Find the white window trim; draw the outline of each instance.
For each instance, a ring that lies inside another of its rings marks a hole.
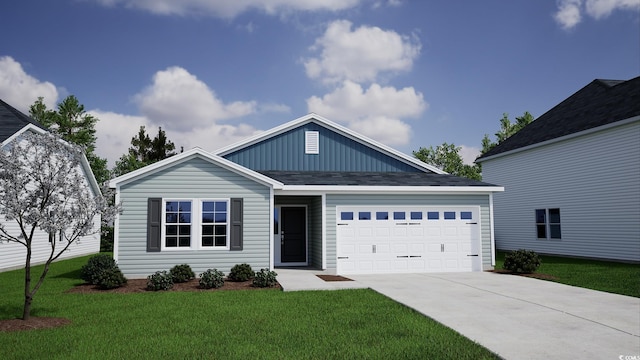
[[[230,213],[230,198],[162,198],[162,205],[161,232],[161,251],[190,251],[194,250],[215,251],[228,251],[230,248],[230,223],[229,219]],[[191,239],[189,247],[166,247],[166,202],[186,202],[191,201]],[[226,246],[202,246],[202,216],[203,202],[227,202],[226,242]]]

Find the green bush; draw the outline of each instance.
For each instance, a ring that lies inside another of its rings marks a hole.
[[[230,281],[242,282],[247,281],[254,277],[255,273],[254,272],[249,264],[244,263],[242,264],[237,264],[232,267],[228,277]]]
[[[535,272],[540,265],[541,262],[537,253],[533,251],[524,249],[519,249],[505,255],[505,259],[503,265],[503,269],[510,271],[514,273],[531,273]]]
[[[253,280],[253,286],[258,287],[271,287],[277,284],[276,276],[277,278],[277,273],[265,268],[260,270],[260,271],[255,273],[255,276]]]
[[[191,268],[188,264],[180,264],[182,265],[177,265],[170,269],[170,273],[172,277],[174,283],[183,283],[195,278],[195,274]]]
[[[122,273],[118,267],[113,267],[115,268],[105,269],[99,274],[98,279],[96,285],[101,289],[106,290],[111,289],[118,288],[126,284],[127,280]]]
[[[170,272],[166,271],[158,271],[147,278],[147,290],[157,291],[162,290],[170,290],[173,286],[173,279]]]
[[[200,275],[199,286],[204,289],[219,288],[224,285],[224,273],[216,269],[209,269]]]
[[[92,284],[96,286],[102,272],[109,269],[113,269],[117,268],[117,264],[111,255],[107,254],[98,254],[93,256],[88,260],[86,265],[82,266],[80,275],[82,280],[86,282]]]

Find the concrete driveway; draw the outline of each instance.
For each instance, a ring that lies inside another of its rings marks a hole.
[[[354,275],[350,278],[430,317],[482,345],[506,359],[640,359],[640,299],[569,286],[546,281],[510,275],[482,272],[469,273],[376,275]]]

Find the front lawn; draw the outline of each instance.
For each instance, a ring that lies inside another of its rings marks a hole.
[[[640,265],[634,264],[592,260],[540,255],[541,260],[541,264],[536,273],[548,274],[554,276],[556,282],[591,289],[631,296],[636,297],[640,297]],[[496,255],[496,269],[501,269],[504,261],[505,252],[499,250]]]
[[[79,268],[88,261],[85,257],[53,263],[49,276],[34,300],[32,316],[67,317],[73,323],[56,329],[0,333],[0,359],[110,359],[164,358],[321,359],[329,358],[342,359],[360,358],[385,359],[497,359],[496,355],[446,327],[371,290],[284,292],[276,290],[215,291],[205,292],[169,292],[122,294],[73,294],[64,292],[79,282]],[[0,273],[0,319],[11,319],[21,314],[22,298],[22,271]]]

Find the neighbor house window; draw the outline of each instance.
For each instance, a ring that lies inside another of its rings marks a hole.
[[[549,209],[536,209],[535,212],[536,230],[538,239],[561,239],[561,231],[560,208],[551,208]]]
[[[166,201],[165,206],[165,246],[168,248],[172,248],[191,247],[191,234],[192,226],[191,222],[192,218],[192,201]]]

